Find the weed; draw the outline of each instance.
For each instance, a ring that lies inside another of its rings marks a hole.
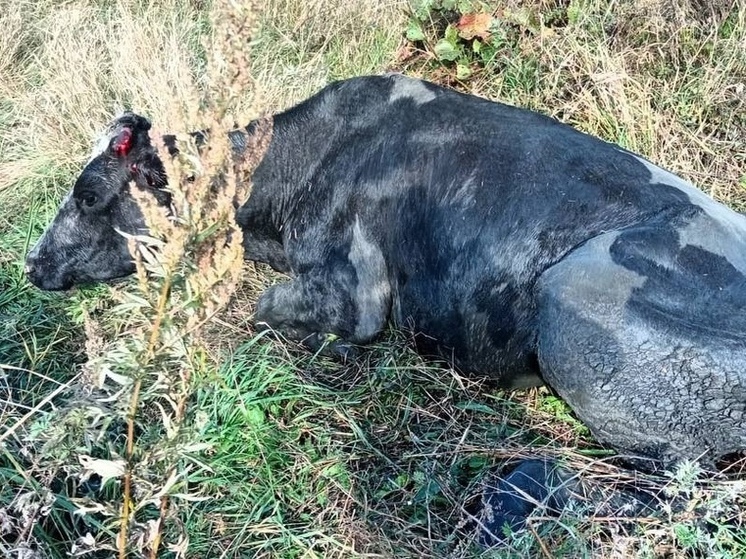
[[[88,309],[79,307],[87,335],[87,362],[83,369],[85,396],[47,414],[38,414],[28,429],[62,486],[73,484],[68,503],[69,512],[88,520],[82,532],[76,522],[63,522],[70,552],[78,554],[117,550],[122,559],[134,551],[157,557],[164,532],[174,539],[168,543],[177,556],[184,556],[188,534],[166,523],[174,516],[171,502],[189,498],[184,490],[190,467],[180,468],[180,460],[203,447],[189,438],[192,433],[187,404],[193,390],[191,378],[204,369],[205,356],[200,334],[204,323],[231,298],[243,266],[241,238],[233,224],[234,201],[247,199],[250,174],[261,158],[268,142],[270,123],[262,120],[247,152],[238,162],[232,153],[226,132],[233,127],[229,111],[248,85],[245,42],[252,36],[252,12],[232,10],[216,2],[213,9],[214,45],[206,50],[212,57],[208,62],[208,86],[200,103],[198,89],[181,93],[191,111],[182,121],[185,129],[196,124],[212,133],[211,144],[199,153],[194,145],[182,142],[178,160],[172,160],[164,149],[161,154],[169,176],[175,214],[168,217],[147,195],[139,195],[141,206],[153,236],[129,239],[138,270],[138,283],[116,294],[108,310],[121,320],[102,323],[93,319]],[[23,493],[18,495],[15,506],[33,511],[13,531],[20,540],[34,541],[29,530],[40,516],[50,516],[50,505],[28,507]],[[199,106],[210,116],[197,122]],[[24,416],[13,427],[24,424]]]
[[[455,66],[456,78],[463,81],[472,74],[474,65],[488,63],[495,57],[500,45],[499,31],[496,20],[487,10],[487,4],[473,2],[450,0],[424,0],[413,5],[406,32],[406,38],[414,43],[423,45],[439,62]]]

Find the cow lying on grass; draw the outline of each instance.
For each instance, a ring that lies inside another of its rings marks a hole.
[[[681,179],[634,154],[538,114],[451,91],[423,81],[392,75],[357,78],[332,84],[308,100],[275,117],[271,147],[255,173],[253,193],[236,215],[243,230],[246,258],[267,263],[293,279],[268,289],[257,302],[256,321],[317,349],[333,333],[337,351],[372,340],[388,322],[413,330],[423,353],[443,355],[462,370],[492,376],[505,388],[521,388],[545,383],[562,396],[598,439],[622,453],[666,464],[687,458],[712,465],[719,457],[746,448],[746,218],[716,202]],[[88,163],[52,223],[27,258],[27,276],[39,288],[54,290],[126,275],[135,270],[125,239],[116,232],[141,233],[144,218],[129,193],[130,182],[162,196],[166,176],[148,137],[148,121],[128,113],[113,123],[108,145]],[[241,147],[250,128],[233,132],[235,146]]]

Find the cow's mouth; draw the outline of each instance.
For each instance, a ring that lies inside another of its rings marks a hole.
[[[35,286],[40,289],[46,291],[66,291],[71,289],[76,283],[67,275],[60,278],[52,278],[27,271],[26,275],[28,280]]]
[[[26,268],[26,276],[31,283],[38,288],[45,291],[69,291],[76,287],[82,287],[91,286],[103,282],[111,284],[116,284],[124,282],[132,274],[134,270],[124,270],[111,276],[103,277],[77,277],[71,273],[59,274],[56,278],[52,275],[45,275]]]

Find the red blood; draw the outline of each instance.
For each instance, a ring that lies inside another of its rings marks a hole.
[[[132,131],[128,128],[123,128],[117,137],[113,147],[115,151],[118,156],[124,156],[128,154],[132,146]]]

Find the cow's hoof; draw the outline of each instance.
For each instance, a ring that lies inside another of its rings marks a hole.
[[[506,476],[501,472],[490,473],[483,484],[482,507],[477,514],[478,524],[478,542],[484,547],[493,547],[503,544],[509,535],[525,528],[528,518],[537,508],[541,508],[541,516],[558,516],[570,503],[576,512],[586,511],[595,516],[634,517],[653,515],[661,506],[660,489],[653,486],[643,487],[629,480],[619,480],[607,483],[596,482],[592,479],[581,479],[568,470],[558,465],[557,460],[543,459],[530,459],[522,462]]]
[[[316,353],[329,357],[340,360],[344,363],[352,361],[358,357],[358,351],[355,346],[333,334],[314,333],[303,340],[304,345]]]

